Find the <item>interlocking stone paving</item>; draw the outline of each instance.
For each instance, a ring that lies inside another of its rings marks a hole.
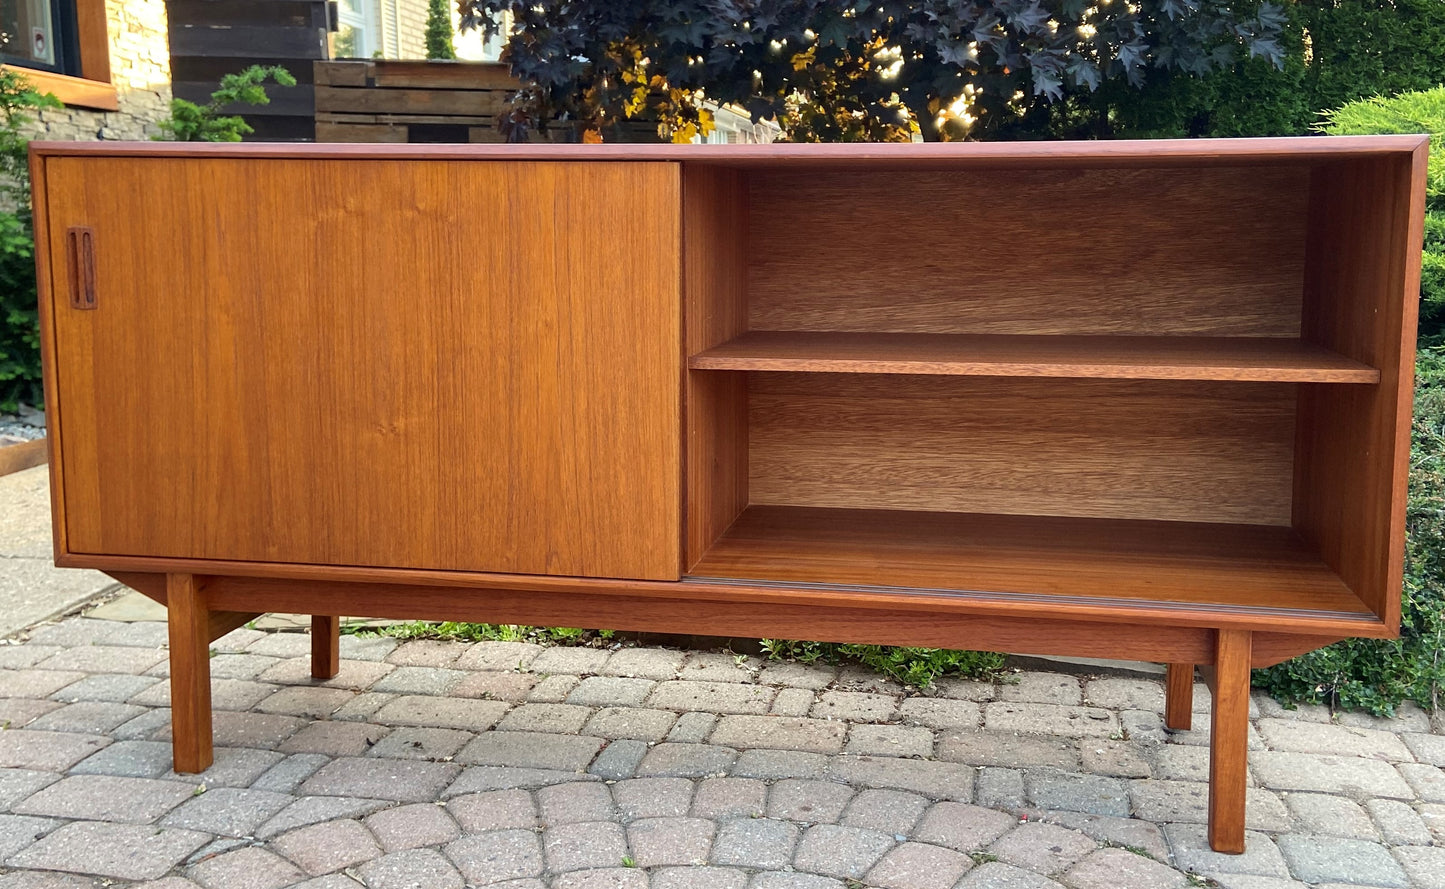
[[[201,776],[171,772],[164,625],[78,618],[36,628],[0,652],[0,887],[155,887],[304,886],[310,889],[500,886],[510,889],[1169,889],[1214,881],[1223,889],[1445,887],[1445,738],[1419,709],[1381,720],[1255,701],[1248,854],[1224,857],[1208,850],[1203,824],[1207,794],[1207,702],[1198,700],[1195,732],[1164,731],[1162,683],[1136,674],[1020,672],[997,684],[947,678],[924,694],[860,670],[653,648],[563,649],[520,643],[461,643],[346,637],[342,675],[325,683],[310,680],[305,633],[241,630],[215,644],[217,764]]]

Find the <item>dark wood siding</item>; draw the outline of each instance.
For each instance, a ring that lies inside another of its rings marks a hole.
[[[237,72],[253,64],[281,65],[297,78],[295,88],[268,88],[272,103],[265,106],[237,106],[226,110],[241,115],[256,131],[246,141],[310,141],[314,138],[315,94],[312,72],[313,61],[328,58],[329,4],[323,0],[168,0],[169,40],[174,96],[201,104],[206,103],[224,75]]]

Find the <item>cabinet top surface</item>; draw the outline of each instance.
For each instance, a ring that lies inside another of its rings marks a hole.
[[[1268,138],[974,143],[884,143],[735,145],[611,144],[467,144],[275,143],[80,142],[32,141],[31,152],[36,156],[184,157],[561,161],[654,161],[730,167],[837,166],[920,169],[933,167],[1091,165],[1169,165],[1321,162],[1424,151],[1429,141],[1426,135],[1316,136]]]

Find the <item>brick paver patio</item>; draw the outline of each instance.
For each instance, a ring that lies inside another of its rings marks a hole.
[[[311,682],[305,634],[239,629],[214,646],[217,765],[199,777],[171,773],[165,624],[75,618],[37,628],[0,651],[0,889],[140,885],[178,889],[501,886],[510,889],[955,889],[1169,889],[1214,881],[1227,889],[1285,889],[1302,885],[1445,888],[1445,739],[1418,709],[1388,721],[1255,701],[1248,853],[1238,858],[1213,854],[1204,842],[1208,732],[1167,733],[1162,726],[1163,688],[1152,679],[1023,671],[998,684],[945,679],[924,696],[865,671],[660,649],[568,649],[513,643],[459,644],[346,636],[338,678]]]

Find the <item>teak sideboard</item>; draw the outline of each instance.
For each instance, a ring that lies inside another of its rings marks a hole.
[[[100,569],[169,606],[175,769],[199,772],[212,762],[208,642],[263,611],[313,613],[313,673],[335,674],[338,615],[462,620],[970,648],[1167,662],[1167,725],[1189,727],[1194,666],[1204,666],[1213,692],[1209,840],[1218,851],[1243,851],[1250,670],[1349,637],[1397,633],[1427,142],[1424,137],[935,145],[571,146],[33,144],[32,153],[57,565]]]

